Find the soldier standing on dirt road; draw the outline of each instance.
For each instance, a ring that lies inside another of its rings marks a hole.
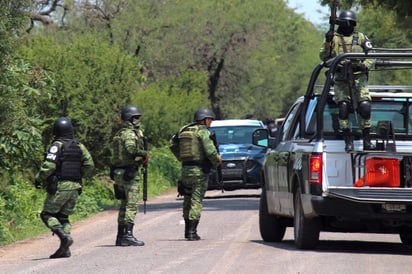
[[[113,138],[113,152],[111,172],[111,178],[115,180],[114,188],[116,197],[121,202],[118,215],[118,231],[115,244],[117,246],[143,246],[144,242],[134,237],[133,233],[133,229],[135,222],[135,218],[138,210],[139,188],[140,188],[138,167],[142,164],[147,164],[149,160],[149,155],[148,151],[144,150],[143,139],[143,132],[140,127],[142,113],[137,106],[128,106],[121,111],[122,128],[117,132]]]
[[[190,241],[196,241],[201,239],[197,232],[197,228],[201,215],[203,198],[207,189],[209,173],[212,166],[216,167],[221,164],[221,158],[210,136],[209,128],[213,119],[215,119],[215,115],[212,110],[205,108],[201,108],[196,111],[194,115],[195,122],[185,126],[176,134],[172,137],[171,144],[171,149],[178,160],[182,162],[182,172],[181,181],[182,185],[180,194],[184,195],[183,208],[183,216],[185,223],[185,238]]]
[[[69,217],[74,211],[78,197],[81,193],[82,187],[82,177],[91,175],[94,168],[94,162],[89,152],[86,147],[74,138],[74,128],[69,118],[61,117],[54,122],[53,133],[55,137],[45,157],[45,160],[36,176],[35,183],[36,188],[45,188],[48,193],[40,216],[45,225],[53,231],[60,239],[60,247],[49,258],[57,258],[70,257],[71,253],[69,248],[74,241],[70,235],[71,229],[71,225],[69,221]]]

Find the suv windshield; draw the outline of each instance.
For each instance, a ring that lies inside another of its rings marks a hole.
[[[257,129],[262,127],[254,126],[220,126],[218,127],[211,127],[210,129],[215,132],[217,138],[217,142],[220,144],[251,144],[252,142],[252,133]]]

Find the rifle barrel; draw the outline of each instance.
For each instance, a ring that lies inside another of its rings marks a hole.
[[[147,180],[147,168],[148,164],[146,162],[146,164],[144,163],[142,167],[143,181],[143,192],[144,210],[144,214],[146,214],[146,210],[147,192],[147,187],[148,189]],[[148,142],[146,137],[144,137],[143,140],[143,147],[146,152],[147,152],[148,148]]]

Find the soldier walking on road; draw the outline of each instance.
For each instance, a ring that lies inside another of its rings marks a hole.
[[[178,160],[182,162],[182,170],[180,194],[184,195],[183,206],[183,216],[185,223],[185,231],[184,235],[187,240],[192,241],[200,240],[200,236],[197,233],[197,227],[201,216],[202,204],[203,198],[207,189],[209,173],[212,166],[216,167],[221,164],[221,158],[210,137],[210,133],[208,129],[215,116],[212,110],[205,108],[201,108],[195,112],[194,117],[195,122],[185,126],[176,134],[172,137],[171,144],[171,149]]]
[[[138,171],[139,165],[148,163],[149,159],[149,155],[148,151],[144,150],[143,139],[143,132],[140,127],[142,113],[137,106],[127,106],[121,113],[122,127],[115,135],[113,139],[113,154],[111,170],[111,178],[115,181],[114,188],[116,197],[121,202],[118,215],[118,231],[115,244],[118,246],[143,246],[144,242],[135,238],[133,234],[133,229],[138,208],[139,190],[139,175]]]
[[[53,133],[55,137],[45,157],[45,160],[36,176],[35,183],[36,188],[45,188],[48,193],[40,216],[45,225],[55,234],[60,238],[60,246],[55,253],[49,257],[54,258],[70,257],[71,253],[69,248],[74,241],[70,235],[71,229],[69,217],[74,211],[78,197],[81,193],[83,176],[90,176],[94,168],[94,163],[91,156],[86,147],[74,138],[74,131],[71,121],[65,117],[61,117],[54,122]]]
[[[347,152],[354,151],[353,138],[351,134],[348,119],[350,112],[354,112],[358,111],[360,118],[360,126],[362,130],[364,150],[374,149],[374,145],[371,142],[370,134],[371,122],[371,100],[367,83],[368,79],[368,71],[373,67],[374,63],[372,60],[363,61],[353,61],[349,64],[354,75],[350,76],[354,81],[353,86],[356,99],[351,97],[350,89],[352,84],[349,79],[346,73],[347,69],[343,64],[339,71],[335,73],[334,84],[335,97],[339,108],[339,126],[342,131],[345,142],[345,149]],[[357,22],[356,14],[350,10],[345,10],[340,13],[337,23],[339,26],[337,32],[328,31],[325,36],[325,41],[320,51],[320,58],[325,61],[340,54],[351,52],[366,52],[372,48],[371,42],[368,40],[367,36],[355,29]],[[351,100],[355,100],[355,105]]]

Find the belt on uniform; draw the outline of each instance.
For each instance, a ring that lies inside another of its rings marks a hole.
[[[115,169],[125,169],[134,168],[138,168],[138,165],[137,164],[133,164],[133,165],[117,166],[113,166],[112,168]]]
[[[201,166],[202,164],[198,162],[194,161],[186,161],[182,162],[182,165],[185,166]]]

